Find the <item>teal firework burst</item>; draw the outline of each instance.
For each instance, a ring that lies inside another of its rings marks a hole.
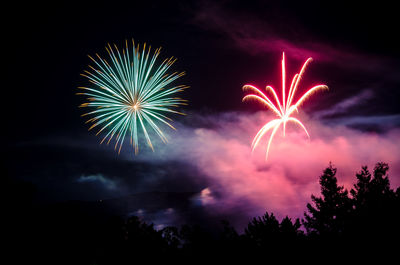
[[[95,58],[89,56],[94,65],[89,65],[90,70],[85,70],[82,75],[89,80],[90,85],[86,87],[79,87],[83,92],[76,94],[87,96],[87,102],[80,105],[80,107],[89,107],[90,111],[82,115],[91,117],[85,123],[92,123],[89,129],[98,128],[96,135],[101,133],[105,134],[101,142],[102,143],[107,139],[107,145],[113,138],[115,142],[115,148],[120,152],[125,139],[129,136],[131,144],[137,154],[139,145],[139,134],[143,133],[148,145],[154,150],[149,134],[149,129],[153,130],[163,142],[167,142],[167,138],[159,127],[161,123],[175,129],[170,123],[171,119],[167,115],[168,113],[183,114],[175,109],[181,105],[186,105],[186,100],[176,97],[175,94],[184,90],[189,86],[181,85],[170,85],[174,81],[183,76],[185,72],[168,74],[167,72],[176,59],[172,57],[165,59],[160,65],[156,62],[162,48],[157,48],[151,56],[151,46],[147,48],[145,43],[141,51],[139,45],[135,46],[134,40],[130,46],[127,40],[121,53],[116,45],[106,47],[109,57],[108,61],[97,54]]]

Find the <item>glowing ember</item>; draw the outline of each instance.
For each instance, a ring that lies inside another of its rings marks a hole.
[[[310,89],[300,97],[295,104],[292,104],[295,92],[307,66],[312,60],[312,58],[308,58],[301,68],[300,72],[294,75],[286,100],[285,78],[286,80],[285,65],[285,56],[283,52],[282,59],[282,102],[280,102],[274,89],[270,86],[266,86],[266,91],[271,93],[276,102],[275,105],[270,98],[259,89],[251,85],[245,85],[242,90],[251,90],[254,94],[247,95],[243,99],[243,101],[250,99],[254,99],[262,103],[277,114],[278,118],[269,122],[262,127],[254,138],[252,144],[252,150],[254,151],[260,140],[269,130],[272,130],[268,143],[266,154],[266,159],[267,159],[271,143],[273,138],[282,123],[283,125],[283,135],[285,136],[286,123],[290,121],[299,125],[306,133],[309,138],[309,135],[304,125],[297,119],[291,116],[294,111],[298,111],[298,107],[313,93],[322,89],[328,89],[327,85],[319,85],[315,86]]]

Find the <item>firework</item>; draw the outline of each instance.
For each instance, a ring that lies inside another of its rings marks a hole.
[[[170,123],[171,119],[165,115],[169,113],[184,114],[174,109],[180,105],[186,105],[186,100],[174,96],[188,87],[184,85],[171,85],[171,83],[185,74],[176,72],[169,74],[167,72],[176,59],[172,57],[164,60],[160,65],[156,62],[162,48],[157,48],[151,56],[151,46],[147,48],[145,43],[141,51],[138,43],[136,47],[133,39],[131,45],[125,42],[125,47],[120,51],[117,46],[108,44],[106,48],[109,57],[108,61],[97,54],[95,58],[89,56],[94,66],[89,65],[90,69],[81,74],[89,80],[91,86],[79,87],[83,92],[76,94],[88,96],[87,102],[80,105],[80,107],[90,107],[90,111],[82,115],[92,117],[85,123],[92,123],[89,130],[95,128],[99,129],[96,136],[104,131],[105,135],[101,141],[102,144],[108,137],[107,144],[114,138],[116,150],[119,145],[118,154],[120,151],[126,136],[129,135],[130,143],[137,154],[139,145],[139,133],[142,131],[148,145],[154,150],[149,134],[149,127],[160,137],[163,142],[168,141],[158,124],[163,123],[174,129]]]
[[[312,58],[308,58],[303,65],[299,73],[295,74],[292,80],[288,93],[286,98],[286,90],[285,83],[286,79],[285,64],[285,56],[283,52],[282,59],[282,101],[280,101],[275,91],[271,86],[267,86],[266,90],[270,95],[271,99],[259,89],[251,85],[244,85],[243,90],[249,90],[253,92],[253,94],[246,95],[243,99],[243,101],[251,99],[257,100],[273,111],[279,118],[270,121],[261,128],[253,139],[252,146],[252,152],[256,148],[262,138],[267,132],[272,131],[268,142],[266,154],[266,160],[268,157],[270,146],[273,138],[280,126],[283,125],[283,134],[285,137],[286,123],[288,122],[292,122],[300,126],[305,132],[309,138],[309,134],[301,121],[291,116],[295,110],[297,113],[299,106],[313,93],[319,90],[328,89],[327,85],[318,85],[311,88],[305,93],[293,104],[293,100],[300,81],[308,65],[312,60]]]

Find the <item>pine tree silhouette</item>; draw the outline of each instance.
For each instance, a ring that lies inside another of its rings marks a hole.
[[[372,178],[366,166],[362,167],[361,172],[356,174],[357,182],[351,192],[354,207],[354,211],[351,219],[350,228],[353,239],[358,241],[362,245],[378,242],[382,245],[388,244],[388,238],[395,238],[394,236],[399,234],[399,230],[398,225],[399,221],[399,202],[398,197],[395,192],[391,189],[389,179],[387,174],[389,169],[388,164],[381,162],[374,167],[373,176]]]
[[[382,259],[389,258],[398,251],[400,234],[400,187],[395,192],[390,186],[388,164],[380,162],[376,164],[371,173],[365,165],[356,175],[356,182],[350,192],[338,185],[335,167],[331,164],[325,169],[319,179],[321,190],[321,197],[311,195],[312,203],[307,204],[308,212],[304,213],[303,223],[307,233],[302,232],[299,219],[292,221],[287,215],[280,223],[273,213],[266,212],[263,216],[253,218],[243,233],[239,234],[228,222],[223,222],[221,230],[213,231],[198,225],[185,225],[181,228],[169,227],[159,230],[135,216],[126,219],[108,212],[102,205],[81,202],[58,203],[53,205],[43,206],[32,204],[29,197],[23,197],[24,193],[30,191],[29,186],[9,179],[5,189],[12,196],[21,194],[14,204],[7,207],[8,213],[6,217],[8,234],[6,238],[9,245],[14,245],[12,239],[20,247],[10,254],[26,257],[27,262],[58,264],[131,264],[141,259],[149,261],[166,261],[191,263],[216,257],[225,263],[237,262],[243,258],[247,264],[250,258],[266,258],[271,264],[273,260],[297,262],[304,260],[321,262],[330,261],[343,261],[344,255],[352,255],[356,264],[372,257],[378,257],[383,264]],[[27,251],[23,246],[30,246]]]
[[[255,218],[250,222],[245,230],[244,237],[246,241],[246,244],[255,248],[272,250],[275,252],[278,250],[286,249],[289,247],[293,247],[303,235],[303,233],[300,229],[301,225],[299,219],[296,219],[294,223],[292,221],[288,216],[282,219],[281,223],[277,220],[273,213],[269,214],[267,211],[264,216],[259,217]]]
[[[310,196],[315,206],[314,206],[309,203],[307,205],[308,213],[304,212],[305,219],[303,223],[306,229],[309,234],[316,234],[322,237],[326,237],[339,236],[344,232],[345,224],[352,207],[351,201],[346,190],[345,190],[343,186],[338,186],[337,182],[336,173],[337,169],[330,163],[328,168],[325,169],[320,177],[321,193],[322,197]]]
[[[357,182],[358,183],[354,184],[354,189],[350,189],[350,193],[353,198],[354,204],[354,208],[359,210],[361,206],[362,207],[366,204],[368,200],[371,177],[371,174],[368,169],[367,166],[363,166],[361,171],[360,172],[356,174]]]
[[[254,219],[250,222],[245,230],[245,235],[249,241],[253,244],[258,247],[265,247],[269,245],[273,242],[275,242],[279,235],[280,230],[279,227],[279,222],[276,218],[273,213],[269,214],[266,211],[265,215]]]

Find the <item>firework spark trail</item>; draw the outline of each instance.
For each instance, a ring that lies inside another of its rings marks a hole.
[[[279,118],[271,121],[264,125],[255,136],[252,143],[252,152],[256,148],[263,136],[272,129],[272,131],[267,145],[266,158],[267,160],[270,147],[273,138],[280,126],[283,125],[283,134],[285,137],[286,125],[287,122],[292,122],[300,126],[304,130],[308,137],[310,137],[308,132],[301,121],[291,116],[294,111],[298,111],[299,106],[313,93],[319,90],[328,89],[327,85],[318,85],[311,88],[298,99],[296,103],[292,104],[293,102],[294,96],[300,81],[308,65],[312,60],[312,58],[308,58],[303,65],[299,73],[294,74],[292,81],[286,98],[286,80],[285,59],[285,55],[283,52],[282,59],[282,103],[279,99],[276,92],[271,86],[267,86],[265,90],[271,93],[273,97],[272,101],[268,96],[255,86],[249,85],[244,85],[243,90],[249,90],[253,92],[253,94],[246,95],[243,99],[243,101],[252,99],[260,102],[273,111]]]
[[[100,128],[96,135],[107,129],[108,131],[100,143],[102,143],[108,138],[107,145],[114,137],[116,150],[119,144],[118,154],[121,150],[125,137],[129,132],[131,144],[137,154],[139,142],[138,135],[139,127],[143,131],[147,144],[154,150],[146,125],[153,129],[163,142],[167,142],[167,138],[155,122],[161,122],[174,129],[176,129],[168,122],[172,120],[164,114],[167,113],[184,114],[171,108],[186,105],[186,101],[173,95],[182,91],[189,86],[182,85],[170,86],[171,83],[185,74],[184,72],[168,74],[167,71],[176,60],[172,57],[164,60],[157,68],[156,61],[160,53],[161,48],[156,49],[154,54],[150,57],[151,47],[147,48],[145,43],[141,52],[139,45],[135,46],[133,39],[131,48],[127,40],[121,54],[117,46],[108,44],[106,48],[110,61],[102,58],[96,53],[96,58],[89,56],[96,67],[89,65],[90,70],[81,75],[88,79],[91,85],[87,87],[78,87],[86,92],[76,94],[88,96],[88,102],[81,104],[80,107],[89,107],[93,109],[81,116],[92,116],[86,123],[93,122],[89,130],[96,127]]]

